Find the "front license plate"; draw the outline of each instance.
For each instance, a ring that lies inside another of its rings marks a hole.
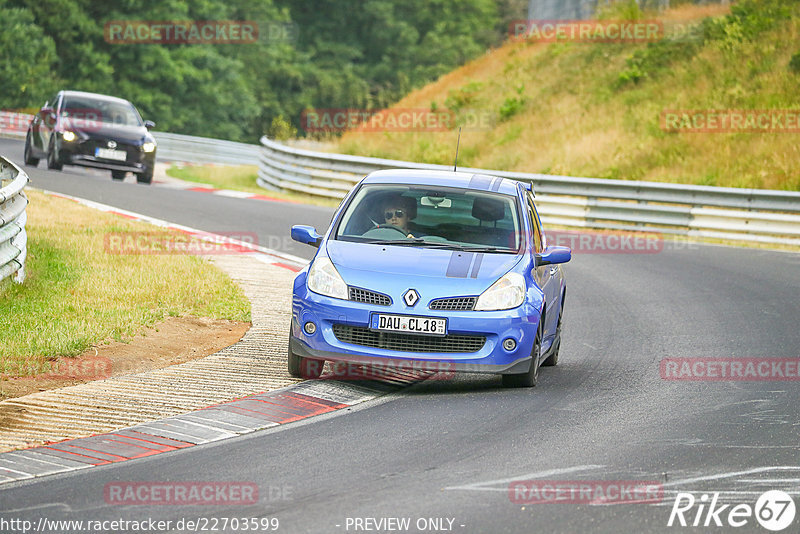
[[[371,318],[371,323],[370,328],[374,330],[435,335],[446,335],[447,331],[446,324],[446,319],[442,318],[420,317],[399,315],[373,314]]]
[[[127,152],[118,150],[103,148],[96,148],[95,155],[96,157],[106,159],[110,159],[120,161],[125,161],[127,156]]]

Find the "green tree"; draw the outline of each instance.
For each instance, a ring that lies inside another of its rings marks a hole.
[[[54,41],[45,35],[43,29],[35,23],[33,14],[25,8],[10,7],[5,3],[0,3],[0,21],[3,21],[3,30],[0,34],[0,103],[0,109],[10,110],[30,106],[41,105],[47,97],[59,84],[51,78],[51,66],[56,60]]]

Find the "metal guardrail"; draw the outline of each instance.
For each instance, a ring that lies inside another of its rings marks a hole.
[[[488,174],[532,183],[537,195],[537,206],[545,223],[575,227],[629,231],[647,231],[679,235],[795,245],[800,245],[800,192],[685,185],[653,182],[614,180],[488,170],[462,167],[461,171]],[[158,145],[157,160],[162,161],[181,161],[195,163],[241,164],[258,165],[258,184],[265,188],[292,191],[339,200],[366,174],[375,170],[405,168],[439,170],[451,170],[450,166],[429,164],[319,152],[290,147],[262,137],[260,146],[186,135],[154,132]],[[0,133],[23,138],[30,116],[0,111]]]
[[[704,237],[757,242],[800,245],[800,192],[714,187],[651,182],[600,179],[488,170],[463,167],[459,171],[488,174],[532,183],[536,194],[539,213],[545,223],[574,227],[630,231],[646,231],[694,237]],[[310,151],[289,147],[263,137],[257,182],[264,188],[291,191],[337,199],[341,199],[364,175],[376,170],[406,168],[432,170],[451,170],[452,166],[436,165]]]
[[[22,283],[25,278],[25,261],[27,253],[27,237],[25,226],[27,219],[26,208],[28,201],[24,189],[29,180],[27,174],[5,157],[0,156],[0,281],[11,275],[16,283]]]
[[[211,163],[235,165],[258,165],[260,152],[260,146],[223,140],[160,132],[152,132],[157,142],[157,161],[178,161],[194,163]]]

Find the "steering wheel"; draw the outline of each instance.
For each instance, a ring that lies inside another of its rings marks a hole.
[[[387,223],[383,223],[385,224],[380,224],[375,228],[378,229],[383,229],[381,228],[391,229],[395,230],[403,234],[404,237],[406,237],[408,233],[401,228],[397,226]]]
[[[392,230],[401,233],[404,239],[408,237],[408,233],[401,228],[397,226],[390,224],[386,223],[384,224],[380,224],[375,226],[362,234],[363,237],[368,237],[382,239],[386,238],[389,239],[397,239],[390,236],[386,236],[386,232],[382,234],[381,230]]]

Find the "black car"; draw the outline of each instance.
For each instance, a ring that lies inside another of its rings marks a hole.
[[[46,159],[48,169],[60,170],[64,164],[99,168],[111,170],[113,180],[123,180],[128,172],[134,173],[139,183],[152,183],[157,142],[148,130],[156,125],[151,121],[143,121],[135,107],[128,100],[100,94],[74,91],[60,91],[43,106],[35,116],[27,132],[24,153],[25,164],[35,166],[42,158]]]

